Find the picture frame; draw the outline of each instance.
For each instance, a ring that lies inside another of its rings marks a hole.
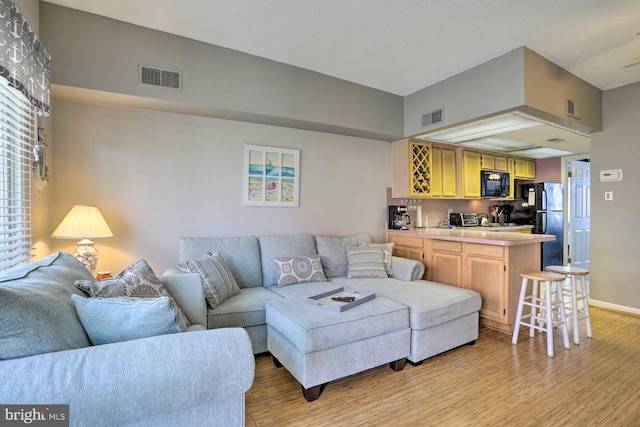
[[[248,144],[244,144],[243,175],[243,206],[294,207],[299,207],[300,155],[300,150],[276,147]]]

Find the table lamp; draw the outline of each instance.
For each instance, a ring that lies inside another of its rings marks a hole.
[[[64,239],[82,239],[77,242],[77,248],[74,255],[94,276],[98,260],[98,250],[93,246],[94,242],[89,239],[114,237],[110,229],[99,210],[96,206],[84,205],[75,205],[69,212],[50,237]]]

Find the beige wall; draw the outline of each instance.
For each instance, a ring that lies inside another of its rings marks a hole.
[[[302,233],[336,235],[370,234],[375,241],[384,241],[386,188],[390,186],[390,144],[386,142],[278,127],[169,113],[56,100],[53,119],[54,167],[52,229],[73,205],[82,203],[98,205],[114,233],[114,238],[95,241],[101,255],[98,269],[116,272],[141,258],[146,258],[157,273],[176,264],[177,258],[177,239],[182,236],[231,236]],[[300,208],[241,207],[243,147],[245,143],[301,149]],[[71,241],[50,239],[54,250],[74,251],[75,244]]]
[[[591,298],[594,303],[611,308],[629,310],[640,315],[640,287],[637,282],[640,277],[640,229],[636,224],[640,209],[640,198],[638,194],[640,151],[638,140],[640,133],[640,82],[605,92],[603,101],[604,121],[604,131],[592,135],[591,148],[591,199],[592,203],[591,240]],[[622,182],[600,183],[599,172],[607,169],[622,169],[624,174]],[[604,191],[614,191],[613,201],[604,201]]]

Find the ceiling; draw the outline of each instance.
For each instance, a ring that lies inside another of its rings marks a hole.
[[[314,0],[44,0],[50,3],[72,8],[260,56],[403,96],[410,94],[524,45],[602,90],[607,90],[640,81],[640,65],[622,68],[640,59],[640,0],[630,0]]]
[[[228,48],[321,73],[402,96],[408,95],[516,49],[525,46],[604,91],[640,81],[640,0],[305,0],[42,0],[47,2]],[[443,131],[416,137],[505,152],[532,158],[545,158],[590,152],[590,136],[534,118],[535,125],[509,131],[499,130],[503,115],[461,125]],[[473,134],[497,126],[497,130],[487,137],[452,142],[447,133],[461,131]]]

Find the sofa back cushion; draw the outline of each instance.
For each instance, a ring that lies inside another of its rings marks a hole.
[[[336,277],[347,276],[348,268],[348,262],[346,248],[358,247],[361,243],[370,244],[371,242],[370,236],[366,234],[347,237],[338,237],[316,236],[316,241],[317,251],[321,258],[321,262],[325,272],[326,277]]]
[[[311,257],[318,255],[315,244],[314,237],[310,235],[279,235],[277,236],[262,236],[258,237],[259,241],[262,266],[263,285],[266,287],[272,286],[276,286],[278,282],[275,259],[278,258],[298,258],[304,256]]]
[[[92,280],[92,276],[83,264],[67,253],[55,253],[38,261],[4,272],[0,276],[0,359],[10,359],[57,351],[86,347],[91,344],[76,313],[75,306],[70,298],[72,294],[87,296],[73,285],[75,280]]]
[[[232,273],[237,283],[240,288],[259,287],[263,282],[259,243],[257,238],[252,236],[246,237],[216,238],[183,238],[179,239],[178,250],[178,256],[180,264],[190,260],[194,260],[202,258],[204,254],[218,252],[222,255],[225,264]]]

